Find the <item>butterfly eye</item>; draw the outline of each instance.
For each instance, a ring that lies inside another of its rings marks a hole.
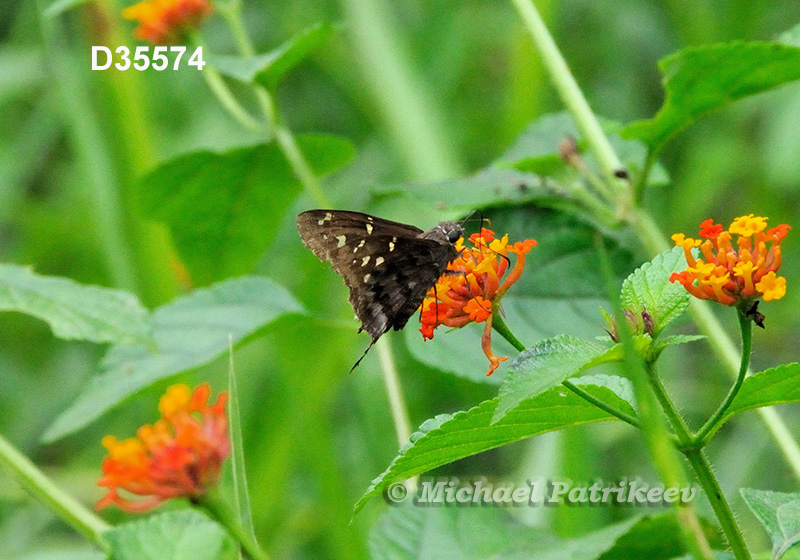
[[[460,237],[462,236],[462,232],[457,228],[454,228],[447,233],[447,238],[449,242],[449,243],[453,244],[457,242]]]

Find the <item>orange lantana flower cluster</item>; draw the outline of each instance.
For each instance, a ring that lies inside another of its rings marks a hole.
[[[471,322],[485,322],[485,329],[482,338],[482,347],[491,364],[487,375],[491,375],[497,368],[500,362],[509,358],[495,356],[491,348],[492,313],[499,305],[499,300],[520,277],[525,265],[525,256],[537,242],[531,239],[509,245],[508,234],[497,240],[493,231],[483,228],[468,238],[473,247],[465,247],[462,237],[455,246],[459,251],[459,257],[448,266],[448,273],[442,276],[428,293],[421,307],[421,333],[425,339],[432,339],[436,326],[461,327]],[[516,255],[515,263],[509,274],[503,279],[510,264],[509,254]]]
[[[134,36],[139,39],[147,41],[157,45],[166,44],[175,44],[181,41],[187,32],[198,28],[203,21],[213,12],[213,4],[208,0],[145,0],[123,10],[123,18],[139,22],[139,26],[134,31]]]
[[[786,279],[775,275],[781,264],[781,241],[791,228],[784,223],[767,230],[767,218],[751,215],[737,217],[726,231],[721,224],[716,224],[710,219],[701,222],[699,236],[705,240],[687,238],[682,232],[671,236],[677,246],[683,247],[688,267],[685,271],[671,274],[670,282],[680,282],[690,294],[700,299],[710,299],[729,306],[755,300],[761,296],[766,301],[781,299],[786,293]],[[698,247],[703,258],[695,258],[691,250]]]
[[[209,384],[202,384],[193,391],[186,385],[170,386],[158,405],[163,418],[152,425],[145,425],[138,430],[136,437],[120,441],[113,436],[105,436],[101,443],[110,451],[102,466],[103,474],[97,485],[109,488],[107,494],[95,505],[98,510],[113,504],[128,512],[144,512],[171,498],[182,497],[193,499],[199,498],[218,480],[223,462],[230,452],[226,411],[227,392],[220,392],[214,405],[207,404],[211,391]],[[131,494],[148,497],[139,501],[129,500],[119,495],[120,488]]]

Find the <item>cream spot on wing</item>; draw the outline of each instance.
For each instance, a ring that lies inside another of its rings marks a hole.
[[[360,243],[353,249],[353,253],[356,253],[358,250],[359,249],[365,245],[365,240],[362,239]]]
[[[344,235],[338,235],[340,236],[336,236],[337,242],[337,247],[340,248],[344,246],[346,242],[346,236]]]
[[[373,225],[369,223],[367,223],[366,226],[366,228],[368,235],[372,235],[371,234],[373,230]]]
[[[368,282],[371,276],[368,272],[363,278],[363,280],[365,283]]]
[[[369,255],[365,257],[362,260],[361,266],[363,267],[367,265],[371,257]]]
[[[375,262],[375,266],[378,266],[384,262],[384,258],[382,257],[377,257]]]
[[[318,220],[318,225],[322,225],[327,221],[331,221],[332,219],[332,215],[330,212],[326,212],[325,218]]]
[[[323,234],[323,239],[326,240],[328,239],[328,235],[327,234]]]
[[[389,242],[389,251],[392,252],[395,248],[395,244],[392,240],[392,242]]]

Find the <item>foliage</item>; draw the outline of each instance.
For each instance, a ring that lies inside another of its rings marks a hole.
[[[687,267],[682,249],[668,249],[663,231],[685,231],[708,216],[723,221],[752,212],[797,225],[799,32],[797,8],[789,1],[667,7],[651,3],[536,3],[597,116],[581,112],[577,87],[547,81],[554,55],[533,47],[527,0],[460,5],[441,1],[396,5],[379,0],[310,1],[294,7],[217,2],[217,12],[190,41],[204,46],[205,70],[91,71],[90,45],[134,46],[129,25],[109,5],[60,0],[11,6],[3,25],[0,152],[0,361],[0,461],[10,467],[0,500],[0,557],[67,556],[86,539],[112,558],[234,558],[239,544],[253,557],[401,558],[672,558],[682,555],[749,558],[750,550],[768,550],[778,559],[798,541],[798,494],[748,488],[796,489],[800,468],[791,458],[798,446],[780,418],[739,413],[800,401],[797,356],[797,263],[790,235],[782,258],[789,288],[784,301],[762,304],[767,330],[750,334],[753,307],[715,309],[699,306],[670,275]],[[364,346],[339,279],[301,246],[294,227],[296,213],[312,207],[356,209],[427,228],[442,220],[471,216],[512,239],[537,238],[518,283],[493,307],[496,353],[512,357],[487,379],[479,329],[473,324],[423,343],[413,316],[403,336],[387,335],[353,375],[345,374]],[[234,465],[219,491],[234,496],[235,513],[200,499],[134,520],[104,513],[112,528],[84,506],[98,500],[102,434],[129,434],[149,420],[155,394],[176,379],[232,384]],[[460,478],[466,473],[519,483],[533,472],[553,481],[617,481],[641,478],[663,486],[694,475],[710,501],[647,511],[606,503],[601,507],[429,507],[411,502],[387,509],[372,499],[423,473]],[[395,431],[403,432],[398,378],[416,431],[397,447]],[[740,319],[743,363],[734,344],[734,313]],[[48,523],[53,511],[74,530],[65,540],[64,529]],[[665,97],[658,110],[657,59]],[[17,488],[24,487],[49,508],[40,508]],[[791,425],[795,406],[777,409]]]

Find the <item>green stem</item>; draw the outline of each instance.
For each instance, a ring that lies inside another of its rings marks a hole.
[[[112,155],[105,139],[99,116],[93,110],[81,79],[83,72],[79,71],[77,58],[73,54],[71,45],[66,37],[59,19],[40,15],[40,25],[45,46],[45,57],[54,73],[53,84],[61,95],[60,104],[70,109],[61,111],[76,151],[78,161],[83,170],[83,180],[86,184],[96,236],[103,241],[97,245],[104,258],[107,271],[115,287],[137,293],[139,284],[133,255],[126,233],[120,183],[113,162]],[[39,0],[39,14],[45,13],[45,2]]]
[[[439,180],[463,174],[463,164],[453,141],[454,136],[438,96],[427,90],[426,82],[417,75],[406,48],[409,39],[404,37],[398,24],[400,20],[394,12],[397,3],[387,0],[338,0],[348,25],[348,37],[356,54],[355,58],[363,73],[364,81],[372,94],[372,99],[392,141],[415,180],[426,181]]]
[[[604,169],[615,169],[619,160],[602,132],[599,124],[589,108],[572,76],[568,74],[568,69],[530,0],[513,0],[522,14],[537,46],[542,49],[542,55],[565,104],[580,127],[595,156]],[[710,309],[708,302],[692,299],[689,311],[702,334],[706,335],[712,348],[720,359],[725,363],[732,375],[738,375],[739,365],[739,355],[734,343]],[[666,237],[656,224],[652,216],[643,208],[627,207],[634,195],[630,193],[620,198],[617,215],[627,218],[646,250],[654,256],[670,248]],[[792,432],[776,411],[770,408],[760,408],[758,411],[774,439],[798,478],[800,478],[800,447]],[[647,172],[655,162],[656,154],[649,154],[646,166]],[[645,179],[640,179],[640,189]],[[559,75],[565,69],[564,76]]]
[[[212,517],[225,527],[229,533],[240,545],[243,550],[254,560],[270,560],[269,554],[263,550],[251,535],[238,521],[236,517],[228,506],[221,498],[216,491],[210,491],[198,500],[198,504],[204,508],[210,513]]]
[[[688,309],[700,332],[708,337],[708,341],[712,349],[733,375],[737,376],[740,368],[740,355],[729,335],[713,313],[708,302],[693,298]],[[758,412],[787,461],[793,470],[796,477],[800,478],[800,447],[792,432],[774,409],[761,407]],[[653,257],[669,248],[666,237],[656,224],[652,216],[645,210],[639,209],[633,219],[632,224],[642,244]]]
[[[746,376],[749,366],[752,341],[752,320],[742,308],[737,308],[737,314],[739,321],[742,343],[742,353],[739,371],[735,382],[728,393],[726,397],[717,410],[709,419],[698,432],[694,439],[695,444],[700,448],[704,447],[719,427],[724,421],[724,416],[737,394]]]
[[[638,419],[612,406],[591,394],[578,385],[567,379],[562,381],[562,385],[592,404],[625,422],[635,427],[640,427]],[[516,349],[521,352],[527,349],[510,330],[500,312],[495,309],[492,316],[492,328],[507,340]]]
[[[612,406],[588,392],[568,379],[562,381],[562,385],[585,400],[591,403],[595,406],[636,428],[642,428],[639,419]]]
[[[702,449],[696,448],[683,449],[683,454],[686,456],[712,507],[725,535],[732,552],[737,560],[749,560],[751,556],[731,509],[723,493],[707,459]]]
[[[0,435],[0,464],[4,464],[28,491],[36,498],[45,504],[66,522],[89,539],[106,552],[110,552],[109,543],[103,538],[102,534],[111,528],[103,520],[82,504],[59,488],[26,457],[13,446],[4,438]]]
[[[681,452],[686,456],[712,507],[734,555],[737,560],[750,559],[750,554],[728,503],[710,466],[701,448],[693,445],[694,439],[688,427],[661,383],[654,369],[649,364],[648,371],[651,385],[664,412],[670,421],[676,433]]]
[[[252,117],[241,105],[227,86],[218,70],[215,68],[207,65],[201,73],[211,91],[217,98],[223,108],[237,121],[245,128],[253,132],[262,133],[268,132],[265,126]]]
[[[307,193],[319,207],[327,208],[331,206],[327,196],[323,190],[319,180],[300,149],[290,129],[283,125],[277,108],[271,93],[267,90],[260,87],[255,87],[255,95],[261,110],[265,117],[269,128],[268,132],[272,132],[279,147],[286,158],[295,176]],[[226,20],[236,41],[239,52],[244,56],[252,56],[255,51],[241,19],[241,10],[238,4],[234,4],[225,8],[222,13]]]
[[[404,398],[391,349],[387,339],[385,337],[380,339],[376,344],[379,359],[383,375],[398,440],[399,447],[401,447],[409,441],[412,433],[411,426]]]
[[[656,372],[654,366],[650,362],[646,368],[650,385],[661,407],[671,424],[677,437],[679,446],[686,446],[690,444],[692,440],[692,435],[690,430],[684,419],[679,413],[667,391]]]
[[[614,311],[619,330],[620,341],[623,346],[623,362],[634,390],[643,437],[655,468],[666,488],[684,488],[689,485],[683,466],[676,455],[672,437],[669,433],[658,410],[658,401],[654,396],[649,378],[654,377],[648,372],[649,364],[645,364],[635,346],[629,323],[624,318],[621,301],[618,295],[615,276],[600,234],[598,233],[595,240],[601,269],[606,282],[606,290]],[[675,503],[674,508],[685,545],[695,558],[710,560],[714,557],[700,524],[696,511],[691,503]]]
[[[219,13],[224,17],[228,24],[237,46],[240,53],[245,56],[251,56],[255,55],[255,49],[243,24],[241,17],[241,2],[237,1],[221,2],[215,3]]]
[[[605,186],[604,193],[610,202],[619,197],[626,197],[628,193],[626,186],[620,181],[614,178],[614,172],[622,168],[622,164],[607,138],[548,30],[531,0],[512,0],[535,44],[562,100],[574,119],[577,126],[590,148],[608,182]]]
[[[648,152],[644,167],[640,172],[633,186],[633,195],[636,203],[641,203],[645,188],[652,169],[658,159],[658,152],[649,149]]]
[[[499,309],[499,306],[495,306],[492,313],[492,328],[510,343],[514,348],[520,352],[527,350],[525,346],[511,331],[507,325]]]

